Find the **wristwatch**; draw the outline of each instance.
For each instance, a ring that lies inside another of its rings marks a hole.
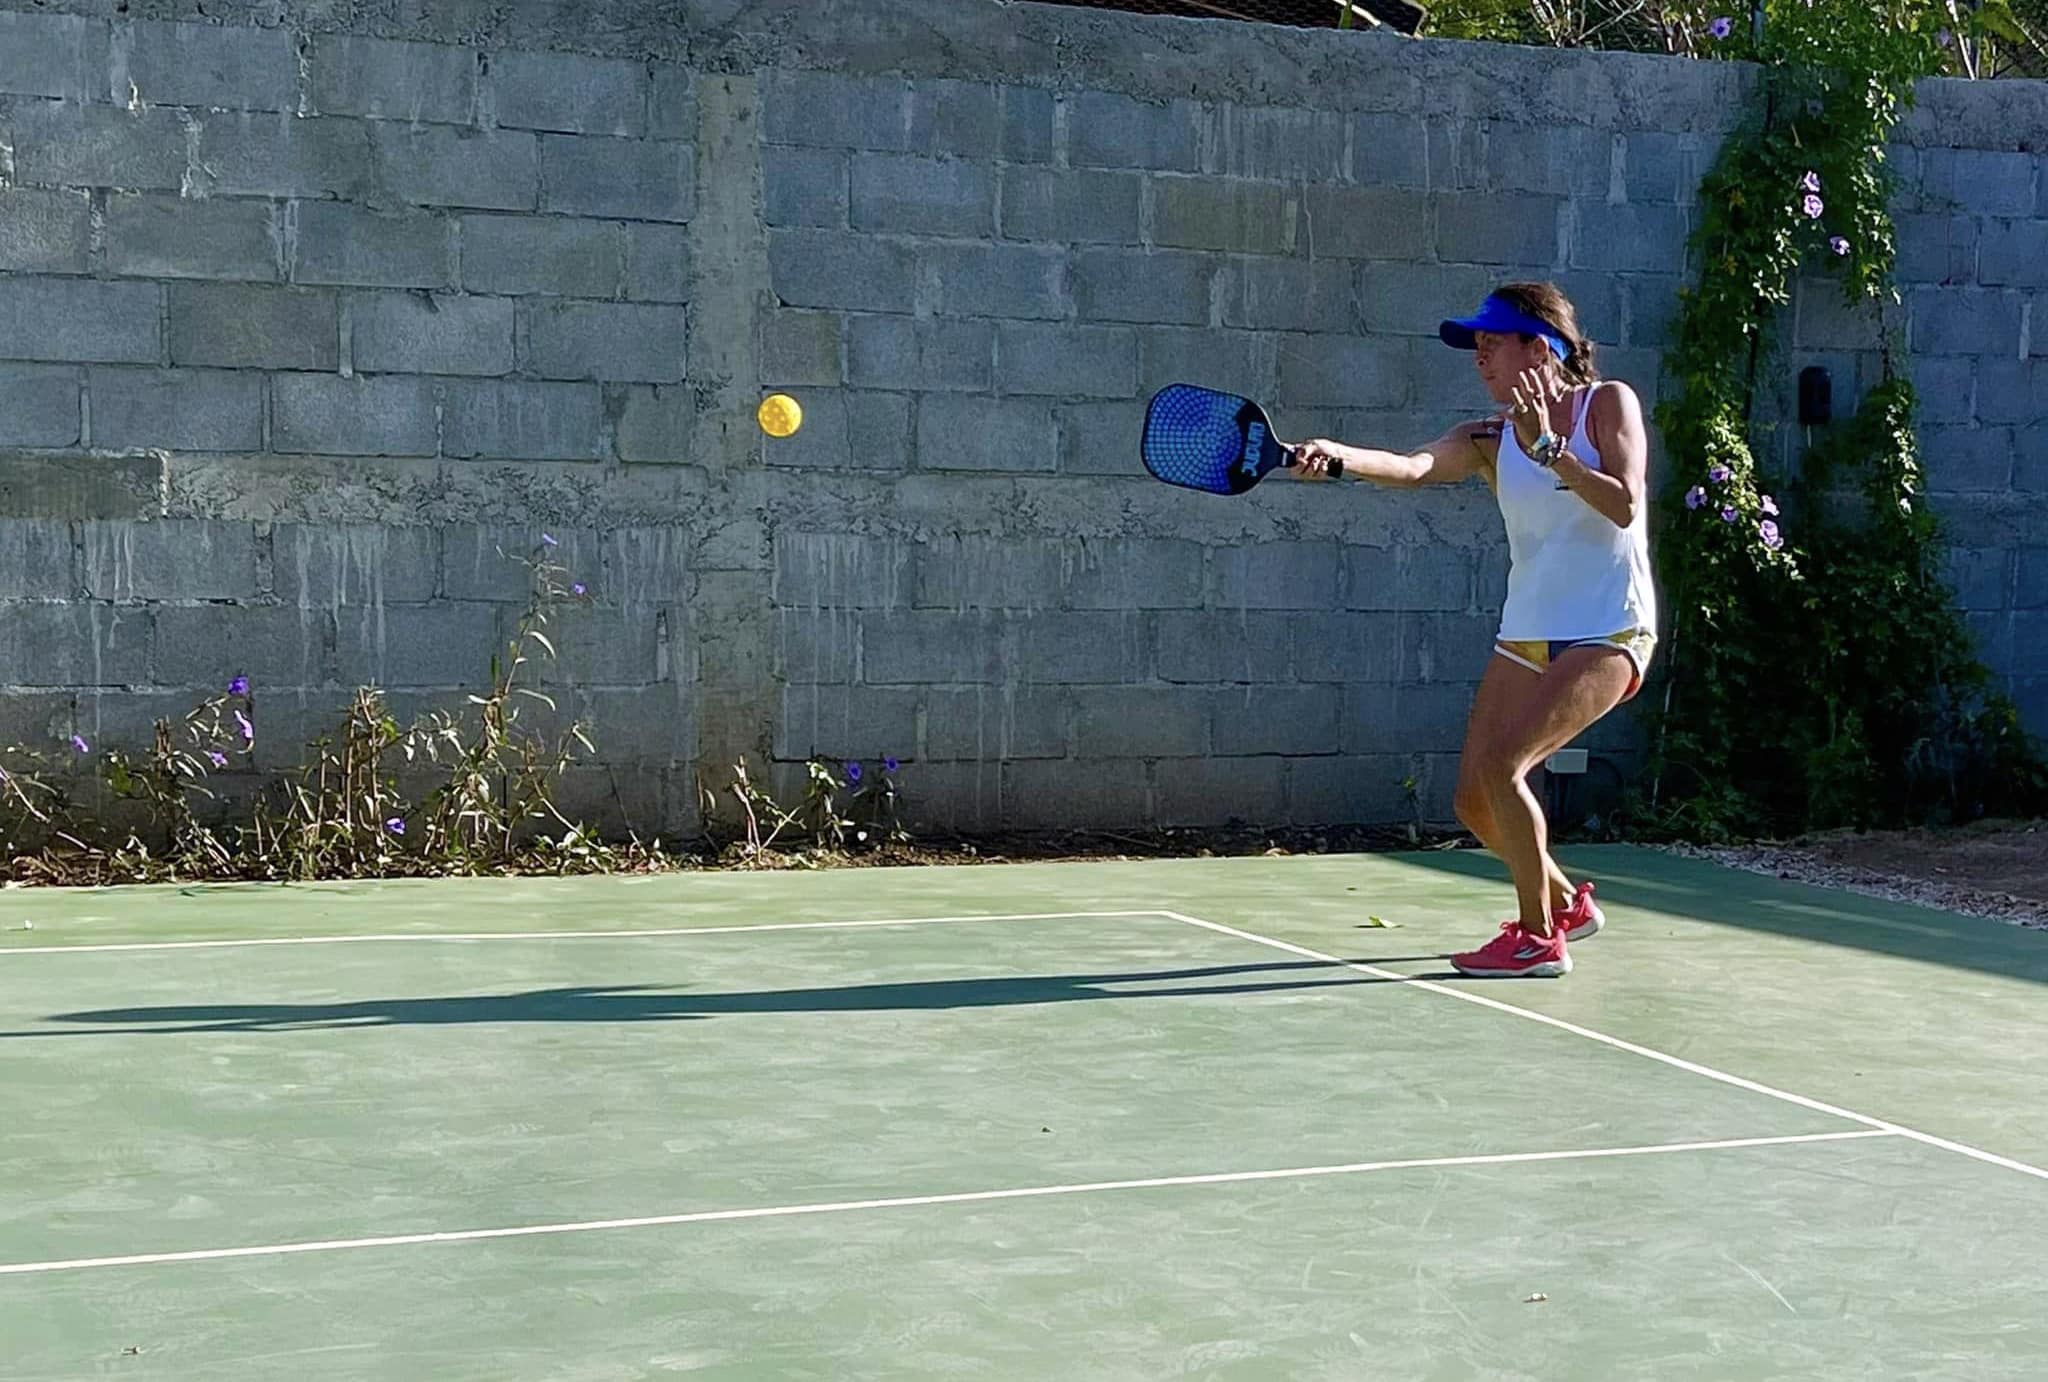
[[[1551,468],[1563,451],[1562,439],[1547,429],[1531,446],[1528,453],[1532,461],[1544,468]]]

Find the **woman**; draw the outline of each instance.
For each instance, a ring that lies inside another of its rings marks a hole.
[[[1314,440],[1300,445],[1290,476],[1324,479],[1323,459],[1340,459],[1345,476],[1395,486],[1458,482],[1480,472],[1494,489],[1505,521],[1511,566],[1497,642],[1471,708],[1455,799],[1457,817],[1509,867],[1520,910],[1486,945],[1451,958],[1460,971],[1470,975],[1554,977],[1571,970],[1567,941],[1588,939],[1605,924],[1589,882],[1574,888],[1548,852],[1544,815],[1525,778],[1534,767],[1640,689],[1655,641],[1655,605],[1647,543],[1646,434],[1640,400],[1625,383],[1601,380],[1569,299],[1551,283],[1515,283],[1496,289],[1472,317],[1443,321],[1439,333],[1447,345],[1473,352],[1478,375],[1503,412],[1491,419],[1460,425],[1417,453],[1401,454]]]

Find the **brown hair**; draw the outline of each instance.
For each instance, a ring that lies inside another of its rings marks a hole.
[[[1567,354],[1562,366],[1566,376],[1578,384],[1591,384],[1598,378],[1595,360],[1595,345],[1581,333],[1574,305],[1556,284],[1548,282],[1507,283],[1495,289],[1495,294],[1523,313],[1549,324],[1567,344]]]

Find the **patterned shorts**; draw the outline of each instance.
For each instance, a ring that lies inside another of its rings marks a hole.
[[[1656,644],[1655,634],[1638,627],[1606,636],[1560,640],[1498,640],[1494,652],[1522,666],[1541,673],[1569,648],[1584,646],[1612,647],[1622,652],[1631,660],[1635,674],[1623,699],[1631,699],[1640,689]]]

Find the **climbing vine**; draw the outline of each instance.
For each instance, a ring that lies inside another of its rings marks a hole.
[[[1940,528],[1927,503],[1914,426],[1915,401],[1887,307],[1897,303],[1885,146],[1920,77],[1937,69],[1953,38],[1947,8],[1917,0],[1770,0],[1759,36],[1744,17],[1711,22],[1719,55],[1757,64],[1759,113],[1727,139],[1701,190],[1694,240],[1698,282],[1682,294],[1664,369],[1673,389],[1656,413],[1677,478],[1660,508],[1656,549],[1667,609],[1669,665],[1645,802],[1649,826],[1698,838],[1966,818],[2040,801],[2045,777],[2009,702],[1995,692],[1940,573]],[[1773,432],[1756,404],[1774,369],[1774,326],[1797,281],[1828,277],[1880,336],[1880,377],[1852,418],[1832,424],[1794,465],[1761,464],[1758,450]]]

